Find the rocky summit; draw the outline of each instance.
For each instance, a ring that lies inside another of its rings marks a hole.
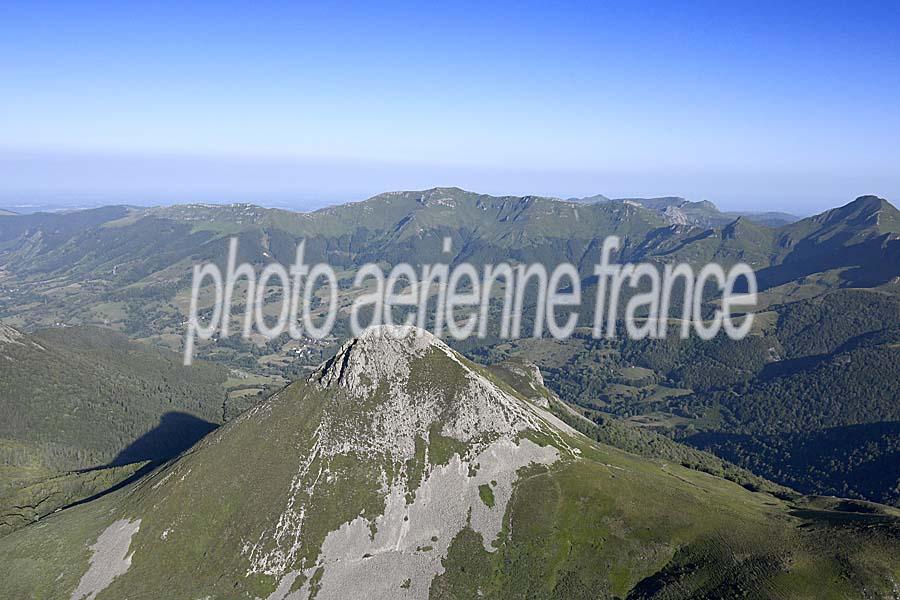
[[[470,362],[426,331],[403,327],[378,327],[349,342],[308,377],[245,412],[145,478],[91,501],[62,511],[0,538],[0,597],[9,598],[117,599],[122,598],[238,598],[275,600],[371,598],[664,598],[759,596],[819,597],[818,576],[831,571],[846,574],[831,587],[839,597],[883,597],[897,587],[898,516],[882,507],[834,506],[822,499],[779,498],[674,464],[642,458],[589,440],[562,420],[578,421],[551,393],[524,394],[485,368]],[[528,388],[537,391],[540,380],[524,370]]]
[[[567,427],[551,415],[508,394],[429,333],[411,328],[380,326],[351,341],[310,377],[309,383],[326,394],[328,404],[314,434],[314,441],[290,486],[294,493],[272,532],[267,531],[247,550],[251,571],[281,577],[279,588],[288,590],[301,576],[306,582],[296,597],[307,598],[315,586],[322,586],[317,598],[392,597],[401,589],[424,598],[433,579],[442,569],[441,561],[454,538],[467,526],[482,536],[487,552],[501,531],[503,515],[519,470],[533,464],[548,465],[558,461],[562,452],[575,453],[562,436]],[[296,563],[304,550],[304,532],[309,508],[329,493],[330,482],[348,477],[342,466],[350,456],[368,473],[362,489],[378,506],[374,511],[363,513],[327,534],[314,561]],[[492,501],[484,502],[482,490],[489,490]],[[439,372],[444,385],[431,383]]]

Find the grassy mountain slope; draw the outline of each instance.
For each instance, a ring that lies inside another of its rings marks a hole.
[[[546,387],[538,367],[516,356],[502,362],[490,365],[489,370],[520,395],[546,408],[571,427],[598,442],[635,454],[649,458],[666,460],[682,466],[727,479],[743,486],[748,489],[765,491],[786,498],[797,496],[792,491],[753,474],[749,471],[728,463],[717,456],[674,441],[667,437],[650,429],[619,420],[607,418],[598,418],[589,411],[581,410],[565,402]]]
[[[888,281],[900,274],[900,212],[886,200],[873,196],[863,196],[846,205],[780,228],[775,239],[773,266],[758,273],[763,289],[811,274],[838,268],[846,269],[841,276],[846,284],[869,286]]]
[[[82,598],[158,597],[301,598],[605,598],[772,597],[845,599],[889,594],[900,571],[897,513],[880,506],[810,500],[792,504],[668,462],[648,460],[588,440],[435,339],[404,334],[393,338],[371,335],[351,343],[305,383],[297,383],[216,431],[192,450],[140,482],[0,538],[0,590],[8,597]]]
[[[4,337],[0,342],[0,410],[0,446],[2,463],[9,467],[54,471],[86,468],[113,462],[120,464],[171,457],[222,421],[227,371],[221,367],[205,364],[190,368],[181,367],[179,356],[130,341],[120,334],[97,328],[73,328],[45,330],[32,335],[25,335],[3,326]]]
[[[751,218],[724,216],[712,224],[674,218],[634,202],[579,203],[536,197],[491,197],[450,187],[414,192],[391,192],[363,201],[303,214],[244,205],[194,205],[147,209],[108,208],[63,215],[21,215],[0,223],[0,291],[6,296],[0,314],[27,328],[51,325],[55,320],[73,324],[110,324],[140,337],[170,335],[182,324],[191,265],[205,259],[224,264],[229,236],[238,235],[241,246],[240,260],[260,265],[273,260],[292,263],[298,240],[307,239],[307,262],[327,261],[338,268],[354,268],[370,260],[391,264],[411,259],[424,264],[441,260],[493,263],[500,259],[551,264],[573,261],[589,279],[604,236],[619,235],[624,241],[617,260],[701,264],[714,260],[729,265],[742,260],[755,267],[764,290],[813,273],[839,269],[837,284],[879,284],[897,276],[896,209],[882,200],[865,197],[839,209],[776,230],[754,223]],[[454,239],[450,256],[440,250],[444,236]]]
[[[672,223],[681,224],[691,224],[702,228],[721,227],[739,217],[743,217],[752,222],[768,227],[776,228],[798,221],[799,217],[784,212],[721,212],[713,203],[708,201],[692,202],[680,197],[632,198],[621,198],[614,200],[602,195],[596,195],[582,198],[574,198],[570,200],[585,203],[622,202],[637,204],[659,213]]]
[[[900,349],[898,331],[900,304],[896,296],[875,290],[843,289],[775,308],[761,320],[760,329],[744,340],[733,341],[721,336],[708,342],[671,336],[664,340],[592,340],[588,335],[561,343],[542,339],[542,349],[525,342],[496,347],[487,356],[493,360],[507,356],[535,356],[553,389],[598,423],[616,419],[672,437],[713,453],[763,476],[808,493],[845,495],[894,504],[900,503],[898,463],[900,408]]]
[[[126,465],[49,475],[41,479],[29,481],[23,485],[5,488],[0,479],[0,536],[7,535],[59,510],[104,494],[144,474],[149,468],[149,463],[134,463]]]
[[[716,262],[727,268],[738,262],[745,262],[755,269],[760,269],[770,264],[771,254],[769,250],[774,234],[773,230],[752,222],[745,217],[739,217],[728,222],[718,229],[703,229],[681,226],[666,235],[647,237],[637,253],[642,260],[649,260],[665,264],[685,262],[693,266]]]
[[[629,205],[584,205],[534,197],[490,197],[447,187],[431,190],[386,194],[358,203],[301,214],[242,205],[220,206],[197,205],[128,211],[116,209],[106,220],[72,231],[61,231],[51,244],[46,241],[56,226],[55,215],[39,215],[36,222],[8,228],[0,224],[0,238],[6,245],[0,251],[0,314],[21,328],[34,329],[60,322],[71,324],[98,324],[118,328],[135,337],[152,338],[159,343],[177,344],[177,335],[183,332],[192,265],[199,261],[215,261],[224,266],[230,235],[240,237],[240,260],[260,265],[275,259],[286,264],[293,262],[298,241],[305,238],[307,262],[327,261],[338,269],[352,269],[372,260],[389,264],[411,260],[420,263],[447,261],[496,262],[499,257],[514,261],[554,263],[567,260],[588,269],[599,255],[598,233],[622,235],[630,249],[652,231],[665,236],[665,221],[649,210]],[[453,238],[453,252],[447,256],[441,249],[444,236]]]

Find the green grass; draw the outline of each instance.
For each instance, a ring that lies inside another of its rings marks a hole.
[[[521,479],[507,512],[504,538],[495,554],[485,552],[478,535],[466,530],[455,539],[445,562],[445,574],[435,579],[431,591],[435,598],[552,598],[651,597],[656,582],[667,584],[668,598],[725,597],[749,593],[750,597],[769,597],[781,591],[791,591],[789,597],[861,597],[853,582],[879,574],[881,583],[872,586],[888,594],[889,578],[898,567],[891,555],[897,538],[876,538],[858,530],[835,529],[833,524],[788,517],[786,505],[762,494],[750,494],[735,485],[677,467],[663,468],[600,449],[588,451],[594,461],[571,461]],[[850,582],[837,575],[842,572],[849,576]],[[829,582],[823,593],[822,581]]]
[[[103,492],[124,481],[137,472],[146,463],[136,463],[128,465],[87,471],[62,474],[53,474],[47,471],[36,473],[31,471],[29,479],[14,480],[15,486],[0,493],[0,536],[4,535],[38,521],[57,510],[92,497]]]
[[[633,367],[625,367],[619,370],[624,379],[635,380],[643,379],[653,375],[654,371],[644,368],[631,366]]]
[[[495,503],[493,492],[490,485],[486,484],[479,485],[479,495],[482,501],[487,507],[492,508],[494,507]]]

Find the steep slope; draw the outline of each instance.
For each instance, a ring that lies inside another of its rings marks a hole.
[[[791,248],[800,240],[806,239],[822,244],[827,242],[858,243],[873,237],[891,233],[900,235],[900,212],[885,199],[870,195],[859,197],[845,205],[799,221],[781,229],[780,245],[786,248]]]
[[[807,275],[842,268],[841,277],[844,285],[869,286],[884,283],[900,275],[900,212],[886,200],[873,196],[863,196],[846,205],[794,223],[777,230],[774,249],[773,266],[760,272],[758,276],[764,289]]]
[[[258,405],[203,440],[198,446],[137,484],[53,516],[0,539],[0,593],[6,597],[80,598],[209,597],[287,599],[310,598],[591,598],[782,597],[849,598],[890,594],[899,571],[897,515],[882,507],[812,503],[793,508],[771,496],[749,492],[729,482],[669,464],[642,459],[587,440],[426,333],[404,328],[379,328],[351,341],[308,379]]]
[[[768,492],[783,498],[795,497],[796,493],[723,460],[716,456],[676,442],[649,428],[610,418],[600,418],[592,411],[566,403],[545,386],[540,369],[532,363],[523,362],[518,356],[490,366],[490,370],[522,396],[546,408],[572,427],[598,442],[645,457],[664,460],[733,481],[748,489]]]
[[[10,216],[0,222],[0,315],[28,331],[60,323],[110,325],[128,334],[177,351],[183,338],[191,264],[204,260],[225,261],[228,235],[240,236],[241,259],[259,266],[273,260],[292,262],[298,239],[306,238],[308,261],[326,260],[339,269],[339,279],[346,283],[355,267],[370,260],[386,264],[409,260],[495,262],[502,260],[574,261],[588,277],[604,236],[615,233],[625,238],[618,260],[692,264],[748,262],[756,269],[761,288],[758,335],[735,345],[706,344],[708,350],[677,351],[677,365],[650,365],[657,377],[677,380],[679,397],[636,399],[650,387],[628,386],[622,406],[605,407],[626,420],[663,412],[667,425],[699,427],[705,432],[764,435],[751,446],[826,448],[806,435],[820,430],[872,424],[872,416],[894,414],[882,405],[893,400],[893,380],[869,377],[866,368],[846,367],[846,360],[875,355],[880,373],[891,373],[896,347],[884,344],[871,352],[849,351],[838,357],[837,347],[852,337],[900,325],[895,301],[900,280],[900,213],[885,200],[866,195],[847,205],[773,231],[746,218],[729,219],[713,227],[671,223],[664,211],[689,207],[683,199],[602,201],[586,204],[535,197],[492,197],[450,187],[384,194],[365,201],[306,214],[241,205],[198,205],[148,209],[113,207],[76,213]],[[337,349],[342,338],[315,345],[301,340],[304,352],[285,337],[252,345],[234,339],[217,342],[203,357],[268,376],[298,377]],[[779,465],[761,465],[744,456],[739,463],[810,492],[852,494],[875,491],[869,499],[897,501],[896,486],[881,478],[876,482],[841,479],[838,473],[870,473],[835,458],[834,470],[806,469],[808,461],[799,461],[784,479]],[[590,370],[562,369],[555,380],[573,394],[561,394],[566,400],[589,395],[587,407],[623,386]],[[846,456],[873,455],[878,461],[896,445],[893,429],[875,427],[870,438],[853,430],[860,447],[841,450]],[[779,415],[808,416],[812,408],[827,407],[828,424],[794,420],[799,440],[788,439],[769,422]],[[646,346],[631,350],[628,360],[645,367],[670,350]],[[855,374],[855,387],[839,386],[841,395],[824,389],[802,392],[804,385],[839,380],[845,374]],[[595,304],[593,278],[583,280],[583,307]],[[450,255],[441,251],[444,235],[454,239]],[[734,461],[746,454],[739,449],[725,454]],[[744,419],[755,421],[752,433],[741,425]],[[722,419],[732,419],[727,432],[719,429]],[[583,325],[590,326],[590,311],[582,311]],[[475,339],[465,348],[468,353],[483,342]],[[776,459],[783,453],[778,449],[765,455]],[[766,381],[752,382],[765,369]],[[340,316],[337,332],[347,331]],[[4,447],[0,454],[21,451]]]
[[[56,511],[101,495],[140,477],[153,468],[150,463],[132,463],[125,465],[43,476],[35,480],[35,473],[33,469],[0,468],[4,481],[0,483],[0,537],[22,528]],[[27,476],[12,480],[12,473]]]
[[[757,224],[745,217],[730,220],[718,228],[704,229],[692,226],[674,225],[665,235],[648,236],[636,253],[643,259],[663,263],[674,263],[685,262],[695,267],[712,262],[719,263],[726,268],[738,262],[744,262],[757,270],[769,266],[771,259],[770,247],[775,233],[771,229]]]

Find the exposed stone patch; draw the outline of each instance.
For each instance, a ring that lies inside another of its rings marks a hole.
[[[403,585],[404,597],[427,598],[433,577],[443,572],[442,559],[446,557],[451,542],[467,524],[483,536],[486,551],[495,551],[492,543],[499,535],[518,469],[533,464],[551,464],[560,457],[557,449],[550,446],[542,447],[524,438],[519,444],[504,440],[491,445],[472,460],[480,465],[476,477],[469,477],[470,463],[455,455],[447,465],[435,467],[419,487],[413,504],[406,504],[405,487],[397,484],[389,490],[384,514],[376,518],[376,535],[372,537],[369,521],[361,516],[329,534],[323,544],[319,564],[307,571],[310,577],[317,567],[325,567],[316,598],[321,600],[353,598],[394,599]],[[491,483],[495,502],[493,507],[486,506],[480,497],[478,487]],[[308,598],[309,590],[305,585],[296,598]]]
[[[285,575],[281,580],[276,590],[265,599],[268,600],[299,600],[308,596],[308,592],[303,596],[303,590],[296,591],[292,593],[291,590],[296,580],[301,574],[296,571],[292,571]]]
[[[323,387],[341,387],[358,397],[370,396],[377,388],[377,383],[385,379],[396,380],[409,380],[409,364],[412,359],[423,356],[431,346],[442,343],[430,333],[413,327],[384,326],[370,328],[364,331],[362,335],[344,344],[335,357],[323,364],[309,377],[309,381]]]
[[[69,600],[93,600],[99,593],[110,585],[116,577],[125,574],[130,567],[133,554],[128,554],[132,538],[139,531],[141,520],[132,521],[123,519],[115,522],[105,529],[91,548],[93,552],[88,570],[83,576]]]

